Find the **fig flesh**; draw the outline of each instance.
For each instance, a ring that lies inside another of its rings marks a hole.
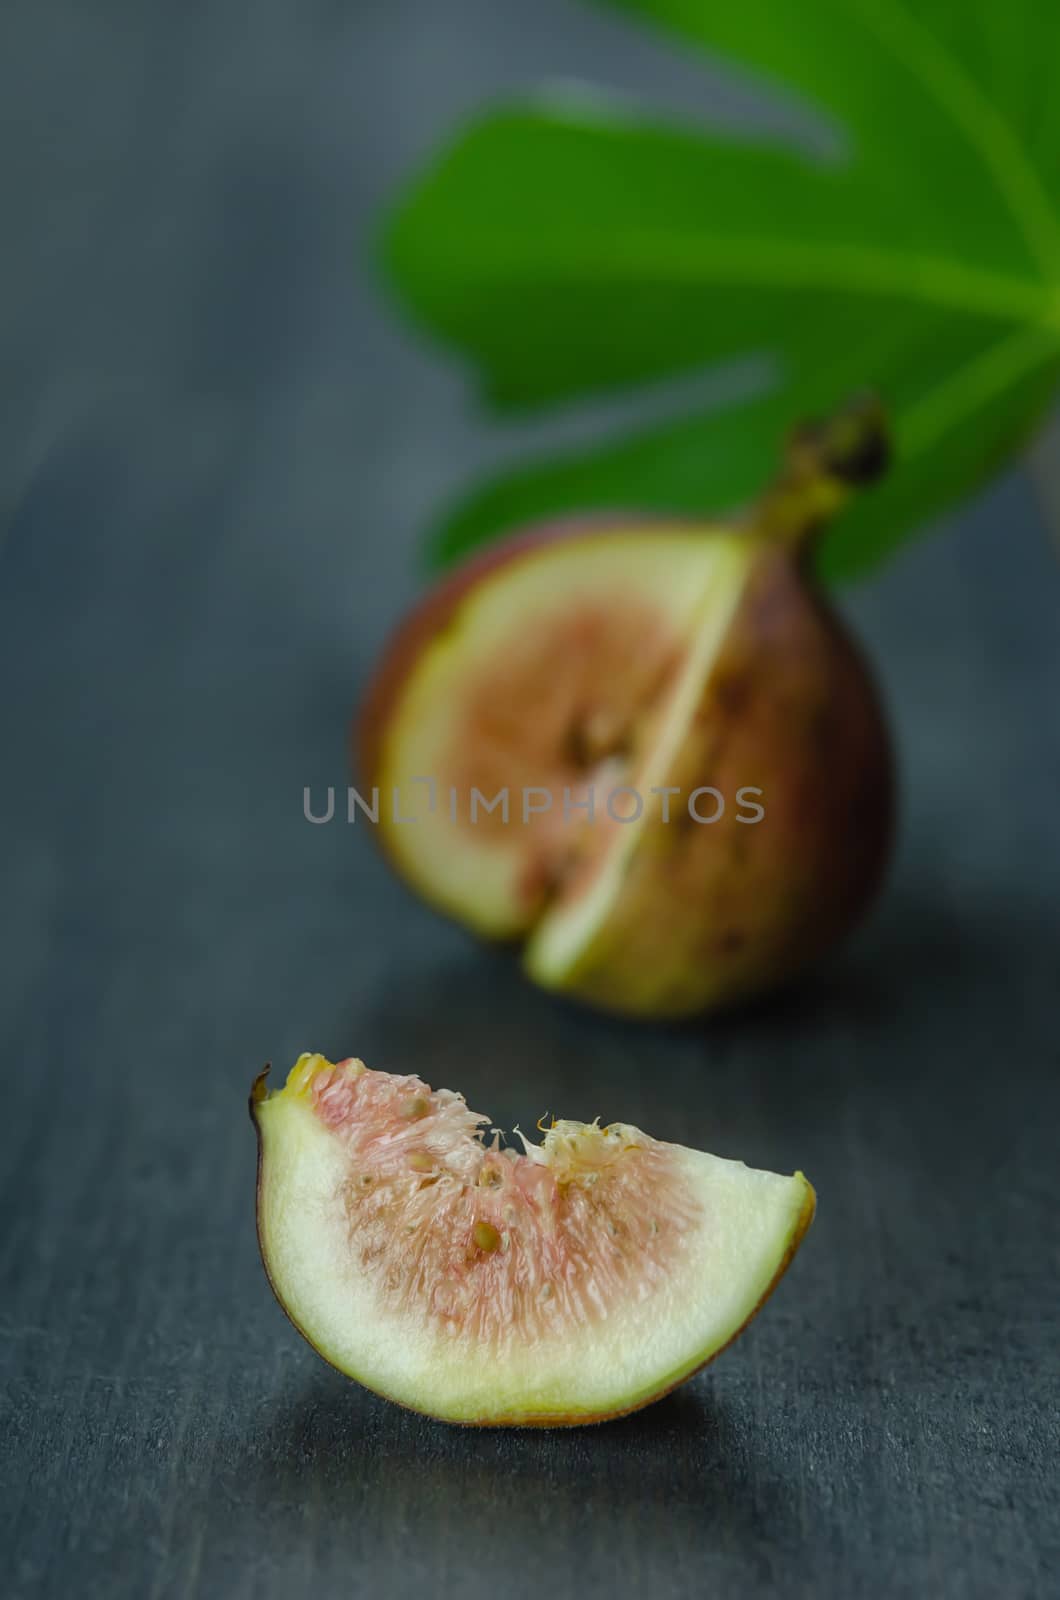
[[[433,1090],[418,1078],[370,1071],[353,1058],[336,1064],[307,1053],[295,1064],[282,1091],[268,1094],[262,1077],[254,1086],[250,1107],[259,1135],[258,1229],[264,1263],[275,1293],[297,1329],[338,1369],[395,1402],[444,1420],[473,1424],[570,1425],[607,1419],[642,1407],[685,1380],[735,1338],[778,1283],[813,1217],[815,1194],[801,1173],[787,1178],[650,1138],[630,1125],[553,1121],[540,1143],[518,1151],[485,1140],[483,1119],[450,1090]]]
[[[793,437],[785,470],[742,526],[600,520],[523,534],[466,565],[424,601],[395,636],[366,699],[356,731],[360,792],[375,796],[380,839],[399,872],[434,905],[484,936],[525,940],[525,966],[534,980],[617,1012],[677,1017],[728,1003],[780,982],[824,951],[854,923],[880,883],[891,841],[894,787],[890,742],[876,689],[862,657],[810,576],[806,556],[815,532],[885,461],[885,427],[876,403],[865,402]]]

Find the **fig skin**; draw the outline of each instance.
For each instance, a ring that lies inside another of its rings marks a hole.
[[[896,786],[891,741],[871,673],[857,646],[812,577],[808,561],[813,538],[857,486],[871,482],[887,464],[886,428],[879,407],[872,399],[857,402],[823,424],[801,428],[791,438],[785,468],[746,519],[747,577],[666,776],[653,780],[680,788],[668,826],[656,816],[641,823],[603,917],[571,958],[556,959],[549,931],[581,894],[590,893],[599,863],[574,870],[530,928],[525,963],[533,980],[615,1013],[676,1019],[735,1003],[783,983],[822,955],[854,926],[880,888],[893,842]],[[433,590],[394,635],[354,725],[354,757],[362,794],[380,781],[388,729],[418,668],[481,587],[543,550],[608,535],[683,533],[732,537],[733,525],[625,513],[555,522],[520,532],[468,561]],[[699,824],[684,814],[690,791],[708,784],[725,795],[726,811],[716,824]],[[757,789],[766,816],[755,825],[739,820],[734,797],[743,788]],[[431,899],[431,885],[412,880],[412,886]]]

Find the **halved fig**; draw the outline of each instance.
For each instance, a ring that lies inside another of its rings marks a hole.
[[[319,1055],[303,1054],[280,1092],[267,1093],[263,1074],[254,1085],[250,1109],[259,1134],[258,1228],[263,1260],[274,1291],[294,1324],[329,1363],[383,1396],[439,1419],[470,1424],[569,1425],[599,1421],[639,1409],[681,1383],[734,1339],[776,1286],[813,1218],[815,1193],[800,1172],[788,1178],[651,1138],[630,1125],[553,1121],[539,1146],[524,1140],[520,1151],[484,1137],[489,1120],[469,1110],[461,1094],[431,1088],[418,1078],[370,1071],[357,1059],[332,1064]]]
[[[525,966],[535,981],[612,1010],[646,1016],[681,1016],[728,1003],[780,982],[822,952],[854,923],[880,882],[891,839],[893,779],[890,745],[876,690],[860,654],[813,582],[804,558],[816,529],[885,462],[884,424],[876,403],[865,402],[793,437],[785,469],[746,522],[693,524],[629,518],[532,530],[473,559],[425,599],[395,635],[368,694],[355,733],[360,791],[375,798],[381,843],[403,876],[431,903],[483,936],[523,940]]]

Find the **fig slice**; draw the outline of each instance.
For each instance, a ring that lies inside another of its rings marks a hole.
[[[385,1397],[439,1419],[468,1424],[561,1426],[605,1420],[644,1407],[688,1378],[734,1339],[777,1285],[814,1216],[815,1192],[801,1173],[785,1177],[655,1139],[628,1125],[552,1121],[540,1143],[506,1148],[457,1092],[432,1089],[419,1078],[371,1071],[355,1058],[333,1064],[318,1054],[302,1054],[281,1091],[267,1092],[264,1073],[252,1088],[251,1112],[259,1136],[258,1232],[265,1269],[278,1299],[299,1332],[336,1368]]]

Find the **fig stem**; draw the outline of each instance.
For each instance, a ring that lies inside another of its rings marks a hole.
[[[885,473],[892,457],[889,431],[883,406],[875,395],[857,396],[827,419],[799,424],[789,436],[784,464],[776,479],[757,505],[753,520],[758,531],[771,540],[801,550],[809,546],[817,532],[830,521],[857,490],[873,483]]]

